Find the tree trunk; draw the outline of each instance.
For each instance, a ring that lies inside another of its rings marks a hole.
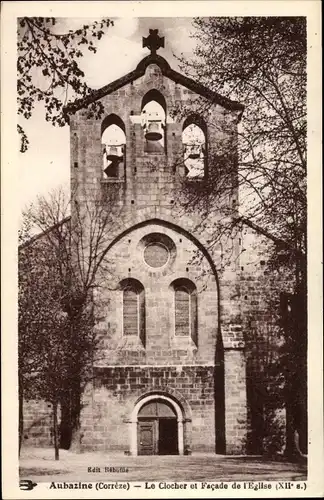
[[[81,450],[81,435],[80,424],[81,402],[81,363],[80,358],[82,358],[82,354],[78,351],[75,353],[74,364],[72,368],[71,381],[71,444],[70,449],[75,452],[79,453]],[[81,318],[85,303],[83,303],[74,309],[71,318],[71,337],[72,347],[73,351],[78,344],[78,336],[79,328],[84,326],[80,325],[82,321]]]
[[[298,447],[296,447],[296,430],[304,443],[303,447],[305,450],[305,440],[307,443],[307,432],[305,432],[305,424],[307,421],[307,296],[305,289],[301,288],[299,284],[292,303],[292,312],[290,321],[291,329],[287,336],[288,340],[287,351],[289,354],[286,378],[287,393],[286,398],[286,416],[287,426],[286,449],[286,455],[290,458],[294,458],[299,455]]]
[[[58,427],[57,410],[58,406],[57,401],[54,401],[53,404],[53,426],[54,442],[55,456],[55,460],[59,460],[59,446]]]
[[[66,450],[70,449],[71,444],[72,428],[71,421],[72,423],[71,410],[71,397],[70,390],[69,388],[65,390],[65,394],[63,398],[62,398],[60,402],[61,406],[61,412],[60,435],[60,448]]]
[[[80,423],[81,401],[81,390],[80,383],[79,379],[73,381],[72,389],[72,393],[71,404],[72,405],[71,412],[71,427],[72,425],[71,434],[72,432],[71,440],[71,444],[70,449],[75,452],[80,452],[81,439],[80,432]]]
[[[19,457],[20,455],[23,438],[24,427],[23,410],[23,386],[20,376],[19,379]]]
[[[286,400],[286,435],[285,456],[290,459],[293,459],[295,455],[295,446],[294,433],[295,427],[294,422],[293,399],[291,395],[291,383],[287,391]]]

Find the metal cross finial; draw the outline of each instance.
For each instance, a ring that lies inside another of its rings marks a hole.
[[[158,29],[149,29],[149,36],[147,37],[143,37],[143,48],[148,47],[150,51],[151,49],[151,54],[155,55],[157,50],[161,47],[164,48],[164,37],[160,37],[158,34]]]

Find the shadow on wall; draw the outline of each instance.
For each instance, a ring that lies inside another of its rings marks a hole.
[[[49,422],[50,415],[46,415],[34,420],[29,426],[24,428],[23,437],[24,442],[30,439],[41,438],[42,442],[48,440],[48,444],[52,444],[52,428]],[[45,432],[46,428],[48,431],[48,433]]]

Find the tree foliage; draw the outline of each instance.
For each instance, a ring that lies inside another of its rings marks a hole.
[[[79,437],[79,418],[82,407],[81,400],[83,388],[92,378],[92,368],[98,340],[94,331],[92,297],[94,289],[102,284],[98,276],[98,268],[102,265],[106,274],[110,270],[102,264],[107,242],[111,220],[111,212],[103,205],[94,200],[85,202],[81,210],[74,201],[73,226],[69,214],[70,208],[70,200],[66,198],[61,189],[52,193],[48,198],[40,197],[37,203],[29,208],[24,214],[20,237],[21,244],[19,254],[19,360],[20,408],[22,409],[23,397],[47,400],[52,404],[53,412],[55,451],[58,459],[59,436],[57,411],[59,404],[68,421],[62,423],[61,428],[65,429],[65,446],[73,445],[77,448]],[[31,228],[38,228],[38,235],[30,238]],[[21,409],[20,422],[21,436],[23,429],[23,412]]]
[[[195,56],[191,61],[182,61],[183,69],[211,89],[244,104],[245,108],[239,130],[239,160],[238,179],[241,213],[248,220],[257,224],[291,248],[293,242],[303,254],[306,250],[306,211],[307,207],[306,190],[306,18],[272,17],[195,18],[193,36],[197,41]],[[226,184],[217,176],[211,176],[209,190],[215,189],[219,192]]]
[[[258,332],[246,342],[252,346],[252,364],[256,361],[263,377],[261,399],[269,397],[268,387],[275,381],[279,389],[281,377],[285,380],[285,406],[287,414],[287,448],[293,449],[292,441],[295,429],[303,433],[303,448],[307,447],[307,270],[306,262],[307,244],[307,155],[306,62],[307,56],[306,19],[299,17],[224,17],[220,18],[195,18],[193,36],[197,42],[194,57],[188,61],[182,60],[182,69],[212,90],[243,104],[245,108],[239,125],[237,141],[233,136],[220,143],[219,151],[208,154],[208,178],[206,182],[185,186],[185,207],[203,212],[206,227],[210,225],[212,207],[227,206],[224,215],[214,227],[210,240],[212,245],[218,242],[224,233],[233,238],[242,222],[274,243],[267,254],[269,271],[288,276],[292,285],[285,291],[294,305],[289,314],[289,321],[275,321],[267,334]],[[266,371],[261,366],[260,353],[255,350],[261,341],[267,343],[272,335],[273,348],[262,346],[263,353],[278,352],[278,360],[266,362]],[[218,127],[209,118],[209,104],[202,100],[199,111],[206,119],[208,127]],[[280,319],[279,299],[275,304],[269,299],[269,314]],[[239,194],[239,202],[229,203],[236,189]],[[254,380],[255,374],[252,369],[250,380]],[[286,303],[284,316],[290,307]],[[271,417],[266,425],[273,423]],[[284,339],[283,345],[280,339],[282,334]],[[247,332],[252,332],[247,324]]]
[[[57,424],[57,407],[62,395],[62,381],[67,377],[68,363],[67,354],[72,352],[67,346],[70,342],[66,318],[61,308],[62,290],[60,282],[57,277],[57,263],[52,250],[44,241],[38,240],[21,249],[19,257],[19,309],[18,313],[19,321],[18,351],[19,363],[19,377],[20,405],[23,405],[23,398],[41,398],[52,404],[55,409],[54,420]],[[23,424],[23,412],[21,411],[20,420],[20,437],[22,440]],[[30,225],[31,221],[25,218],[25,225]],[[57,433],[54,432],[54,440],[57,445]],[[58,449],[56,445],[56,453]]]
[[[18,114],[26,119],[30,118],[37,102],[42,102],[45,108],[45,119],[54,125],[64,126],[67,120],[63,110],[65,105],[76,98],[82,98],[89,94],[91,90],[86,83],[84,73],[80,68],[78,63],[86,50],[96,54],[97,48],[96,44],[104,36],[106,29],[114,23],[106,18],[88,25],[84,25],[76,30],[70,30],[65,33],[59,33],[56,28],[57,22],[56,18],[32,17],[18,18],[18,48],[17,73]],[[25,152],[28,148],[29,143],[28,138],[20,122],[17,129],[21,140],[20,152]],[[89,113],[100,116],[102,110],[100,103],[96,102],[88,109]]]

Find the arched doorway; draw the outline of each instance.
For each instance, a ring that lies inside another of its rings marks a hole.
[[[176,413],[172,406],[166,401],[157,399],[150,401],[143,405],[138,414],[138,455],[165,455],[178,454],[177,422]]]
[[[136,404],[132,413],[131,450],[131,455],[168,455],[183,454],[183,417],[182,412],[179,406],[175,401],[168,397],[163,395],[149,395],[142,399]]]

